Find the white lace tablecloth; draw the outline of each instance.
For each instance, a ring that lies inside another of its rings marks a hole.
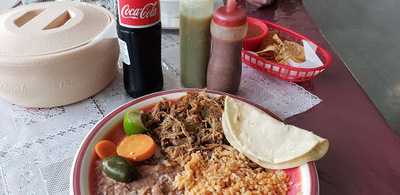
[[[0,195],[7,194],[35,194],[39,195],[68,194],[69,173],[72,163],[72,158],[83,138],[96,123],[106,114],[118,106],[131,100],[124,92],[121,73],[113,83],[97,95],[81,102],[72,105],[46,109],[23,108],[0,100]],[[242,81],[239,94],[265,107],[283,119],[305,111],[318,104],[321,100],[298,85],[269,77],[243,65]],[[164,32],[162,45],[163,65],[166,89],[180,88],[179,75],[179,60],[178,53],[179,49],[178,36],[173,32]]]

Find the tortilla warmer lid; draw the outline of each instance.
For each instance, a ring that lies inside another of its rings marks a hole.
[[[16,8],[0,16],[0,39],[2,43],[0,46],[0,56],[13,56],[18,57],[37,56],[53,54],[73,49],[87,44],[105,29],[110,23],[112,18],[99,8],[93,5],[85,3],[63,2],[48,2],[46,3],[38,3]]]

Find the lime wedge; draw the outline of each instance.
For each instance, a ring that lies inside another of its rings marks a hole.
[[[138,134],[146,132],[147,130],[143,124],[142,120],[141,119],[141,112],[138,110],[136,110],[132,109],[134,110],[129,110],[125,112],[123,120],[123,124],[124,132],[128,135]]]

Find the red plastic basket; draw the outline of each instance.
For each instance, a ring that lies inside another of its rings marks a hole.
[[[316,53],[321,59],[323,65],[319,67],[315,68],[309,68],[293,67],[289,65],[277,63],[263,58],[258,56],[254,53],[246,50],[242,50],[242,62],[247,65],[252,67],[262,72],[265,72],[271,75],[287,81],[298,82],[302,82],[310,80],[314,78],[318,75],[323,72],[328,68],[332,61],[332,57],[325,49],[321,47],[313,41],[306,37],[302,35],[291,30],[274,23],[264,20],[263,20],[268,26],[270,30],[275,30],[279,31],[279,35],[285,38],[293,41],[297,41],[306,40],[316,45],[317,46]]]

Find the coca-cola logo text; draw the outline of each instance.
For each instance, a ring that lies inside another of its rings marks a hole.
[[[142,28],[150,26],[159,22],[160,20],[160,0],[117,0],[118,4],[119,20],[119,24],[125,27],[132,28]]]
[[[130,8],[129,4],[127,4],[122,7],[120,15],[124,18],[141,19],[145,19],[149,18],[156,17],[158,12],[158,5],[157,7],[158,2],[152,2],[154,3],[149,3],[144,6],[141,8]]]

